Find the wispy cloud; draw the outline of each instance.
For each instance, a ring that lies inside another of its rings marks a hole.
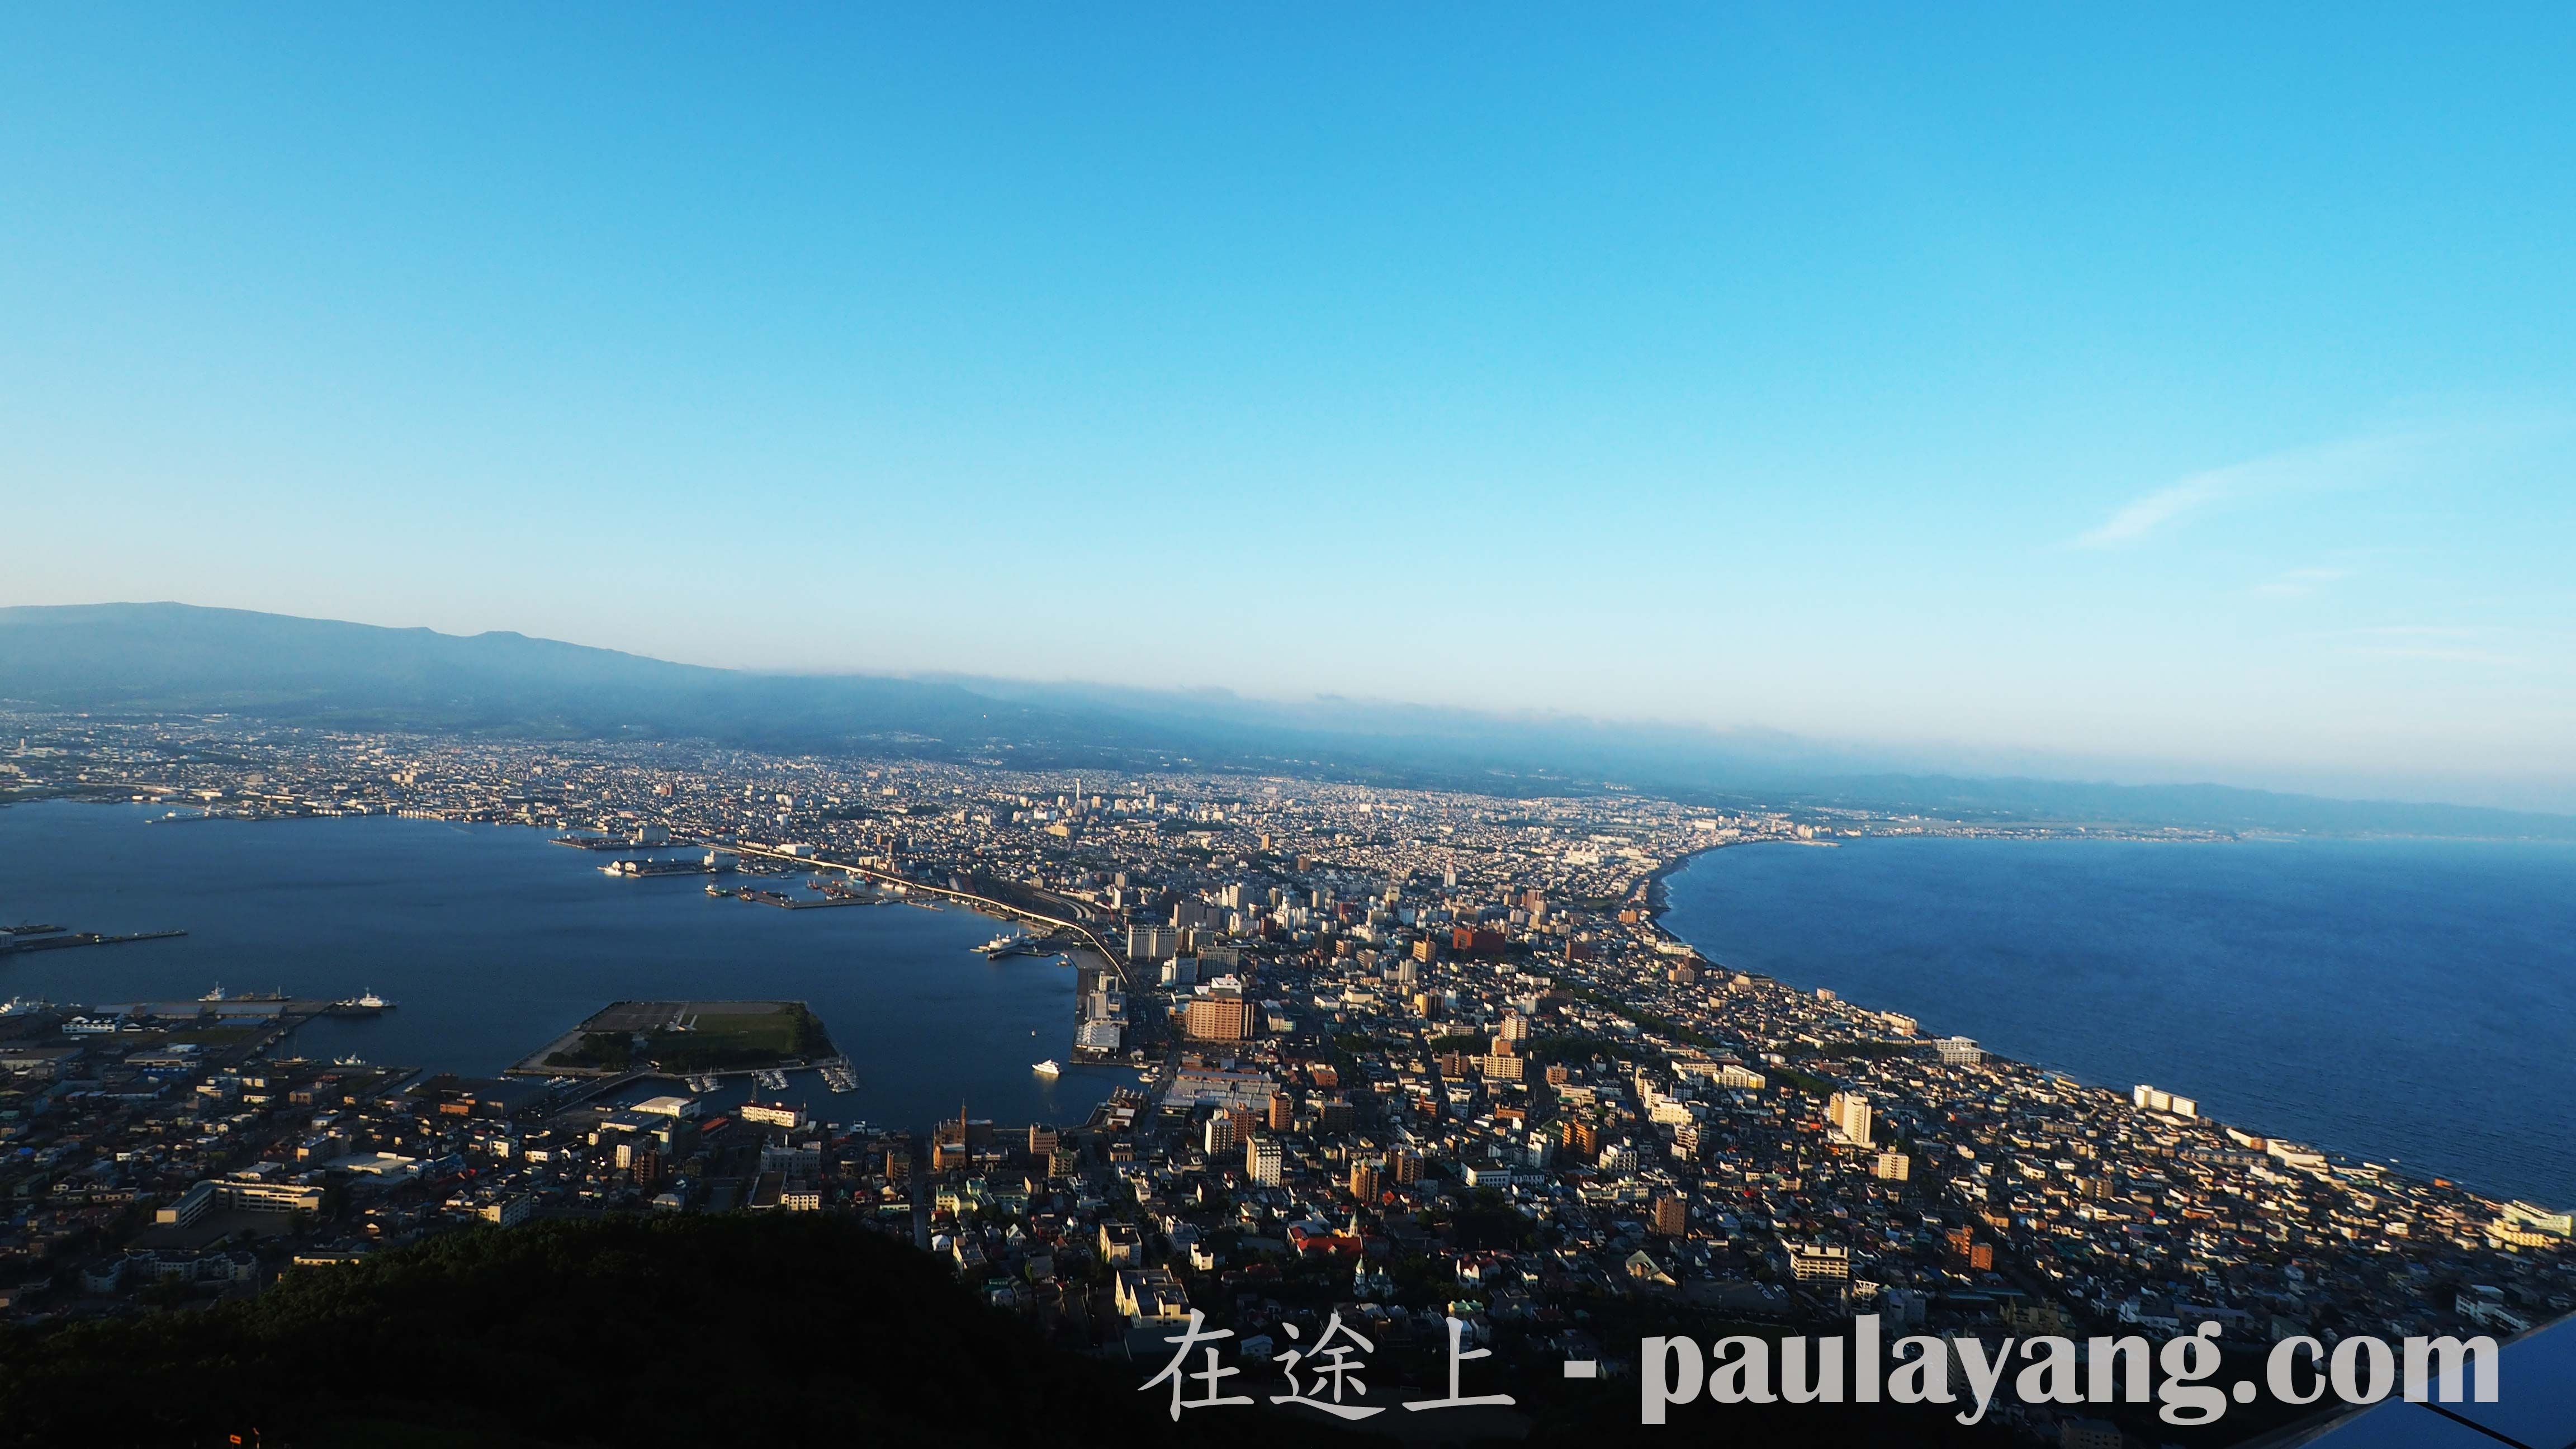
[[[2289,598],[2302,597],[2312,594],[2324,585],[2350,577],[2351,569],[2313,567],[2291,570],[2275,579],[2257,586],[2253,592],[2264,596]]]
[[[2074,548],[2103,549],[2134,545],[2204,513],[2263,497],[2361,485],[2385,476],[2415,452],[2421,439],[2415,434],[2386,434],[2276,454],[2191,475],[2133,500],[2094,528],[2071,540]]]

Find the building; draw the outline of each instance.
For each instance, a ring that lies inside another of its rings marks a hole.
[[[1797,1244],[1790,1247],[1791,1265],[1795,1279],[1800,1282],[1823,1281],[1847,1281],[1850,1275],[1850,1249],[1841,1245]]]
[[[1676,1238],[1687,1236],[1687,1205],[1684,1199],[1675,1194],[1664,1194],[1655,1198],[1652,1207],[1650,1231],[1657,1235]]]
[[[1873,1176],[1880,1181],[1906,1182],[1910,1175],[1910,1158],[1902,1152],[1883,1151],[1878,1154],[1874,1165]]]
[[[1219,1111],[1209,1117],[1204,1127],[1203,1150],[1211,1157],[1230,1151],[1237,1145],[1238,1137],[1232,1115],[1226,1111]]]
[[[1934,1044],[1937,1060],[1944,1065],[1961,1066],[1972,1066],[1980,1064],[1984,1055],[1973,1039],[1959,1036],[1938,1039]]]
[[[284,1213],[319,1213],[323,1202],[323,1190],[320,1185],[266,1180],[251,1171],[197,1185],[210,1189],[209,1206],[241,1211]]]
[[[1240,1107],[1265,1113],[1278,1085],[1266,1072],[1185,1066],[1175,1073],[1172,1085],[1165,1094],[1165,1105],[1177,1107],[1207,1106],[1222,1108]]]
[[[1198,1040],[1241,1041],[1252,1036],[1253,1004],[1240,996],[1201,995],[1188,998],[1182,1009],[1182,1031],[1185,1036]]]
[[[2196,1117],[2196,1103],[2193,1099],[2177,1096],[2145,1084],[2133,1086],[2132,1099],[2137,1110],[2165,1113],[2186,1118]]]
[[[1294,1100],[1287,1092],[1274,1092],[1267,1105],[1267,1128],[1274,1133],[1284,1133],[1292,1130],[1294,1123]]]
[[[1190,1310],[1185,1291],[1168,1270],[1156,1267],[1121,1269],[1114,1276],[1113,1303],[1115,1309],[1137,1324],[1179,1323],[1189,1321]]]
[[[1103,1262],[1114,1267],[1135,1265],[1141,1262],[1143,1253],[1142,1235],[1136,1225],[1121,1220],[1101,1223],[1098,1232],[1099,1246]]]
[[[1277,1139],[1264,1135],[1257,1135],[1247,1144],[1246,1159],[1247,1175],[1256,1183],[1276,1185],[1283,1179],[1283,1159],[1281,1147]]]
[[[1179,930],[1175,927],[1154,925],[1129,925],[1127,933],[1126,954],[1130,960],[1159,961],[1175,956],[1179,948]]]
[[[505,1228],[519,1225],[534,1214],[534,1199],[522,1193],[482,1204],[477,1213],[483,1221]]]
[[[1352,1164],[1347,1184],[1351,1195],[1362,1202],[1376,1202],[1382,1190],[1382,1175],[1380,1164],[1363,1160]]]
[[[200,1181],[189,1188],[172,1203],[158,1207],[155,1212],[155,1224],[183,1226],[193,1225],[207,1213],[215,1201],[218,1185],[211,1181]]]
[[[1830,1096],[1828,1106],[1829,1120],[1855,1145],[1866,1147],[1872,1145],[1872,1107],[1866,1095],[1855,1092],[1837,1092]]]

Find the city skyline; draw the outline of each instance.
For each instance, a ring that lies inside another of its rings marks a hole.
[[[37,549],[14,562],[0,605],[160,598],[464,633],[503,629],[723,667],[1091,681],[1784,732],[1982,769],[2568,808],[2576,783],[2576,604],[2564,188],[2576,117],[2557,84],[2567,19],[2345,17],[2330,37],[2290,21],[2068,16],[1640,17],[1618,34],[1523,15],[1073,16],[704,19],[462,10],[434,17],[10,17],[0,147],[18,180],[0,274],[17,344],[0,362],[0,474]]]

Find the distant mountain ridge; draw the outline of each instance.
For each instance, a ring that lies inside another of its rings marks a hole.
[[[1909,811],[1952,818],[2176,825],[2239,830],[2576,839],[2576,817],[2454,805],[2351,801],[2212,785],[2139,786],[1909,772],[1862,752],[1767,731],[1723,732],[1332,699],[1282,705],[1227,695],[949,677],[773,674],[703,667],[504,632],[466,636],[172,603],[0,607],[0,706],[91,712],[229,713],[305,725],[576,739],[687,739],[783,753],[851,751],[1135,770],[1182,764],[1519,796],[1629,788],[1717,806],[1795,803]]]
[[[910,735],[963,747],[1091,736],[1108,743],[1129,743],[1113,725],[976,695],[952,685],[873,676],[770,675],[694,666],[505,632],[468,636],[167,603],[0,608],[0,698],[54,709],[238,713],[273,719],[357,727],[528,733],[552,738],[689,737],[763,749],[849,748]]]

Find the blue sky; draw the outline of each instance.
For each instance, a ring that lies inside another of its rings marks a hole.
[[[1395,699],[1790,731],[1966,764],[2576,807],[2576,21],[2566,8],[1830,8],[1170,7],[688,9],[177,6],[0,13],[0,492],[12,533],[0,603],[166,598],[469,632],[502,627],[712,664],[1008,675]]]

